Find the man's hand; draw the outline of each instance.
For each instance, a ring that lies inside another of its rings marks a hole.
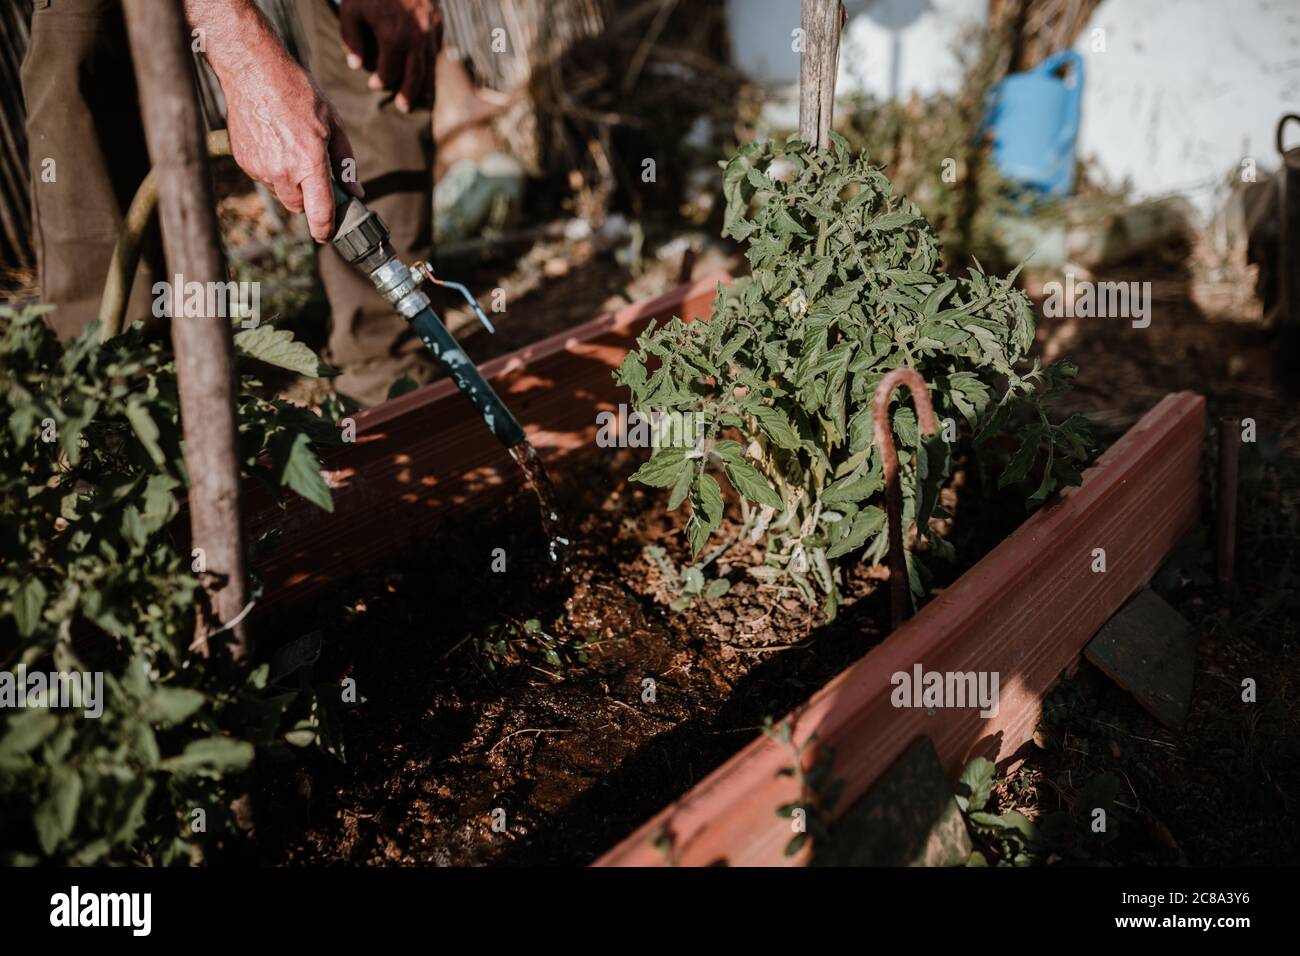
[[[293,212],[305,212],[312,237],[321,243],[328,241],[334,233],[334,206],[331,175],[337,176],[341,185],[356,196],[362,195],[356,176],[350,143],[331,107],[306,73],[292,63],[290,68],[271,70],[261,77],[223,84],[228,110],[228,127],[234,160],[248,176],[268,186],[286,208]]]
[[[442,20],[438,0],[342,0],[339,13],[341,37],[349,66],[355,70],[364,68],[370,71],[370,89],[396,91],[394,105],[402,112],[432,105],[434,82],[434,65],[441,38]]]
[[[308,74],[291,58],[251,0],[186,0],[186,12],[197,38],[201,34],[206,56],[218,78],[227,103],[227,123],[234,160],[248,176],[267,185],[290,212],[305,212],[312,237],[323,244],[334,232],[334,206],[331,175],[352,195],[362,196],[349,142],[331,107]]]

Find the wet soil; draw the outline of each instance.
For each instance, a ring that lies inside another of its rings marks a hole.
[[[748,542],[737,543],[708,570],[733,582],[724,596],[675,611],[668,605],[678,594],[661,564],[645,555],[646,545],[659,545],[677,570],[691,563],[681,533],[685,515],[664,513],[666,492],[624,482],[645,453],[625,451],[556,477],[559,501],[575,532],[568,577],[554,570],[532,496],[524,491],[488,513],[462,516],[444,527],[424,552],[378,569],[318,604],[313,616],[282,622],[274,632],[290,638],[316,627],[324,639],[315,681],[355,680],[362,701],[342,716],[346,763],[312,750],[260,768],[255,854],[267,864],[578,864],[590,862],[754,738],[767,717],[778,718],[879,641],[888,629],[887,591],[880,570],[853,568],[846,582],[847,605],[830,625],[796,593],[758,584],[743,569],[762,560]],[[1024,516],[1021,510],[983,506],[962,473],[944,501],[957,518],[944,524],[964,563],[935,569],[942,588]],[[733,504],[721,533],[736,536],[740,515]]]

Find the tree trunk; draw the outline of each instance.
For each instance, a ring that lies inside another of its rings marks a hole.
[[[799,114],[800,139],[824,149],[829,147],[840,36],[846,14],[840,0],[802,0],[801,23],[803,45],[800,64],[800,91]]]
[[[207,598],[206,613],[199,614],[195,650],[209,656],[208,636],[222,627],[231,658],[238,663],[248,651],[245,626],[237,621],[248,599],[239,496],[239,474],[232,333],[228,317],[204,316],[173,316],[170,325],[177,370],[189,490],[189,503],[195,564]],[[169,275],[174,282],[223,283],[226,277],[190,56],[190,35],[179,0],[123,0],[150,156],[158,182],[160,220]]]

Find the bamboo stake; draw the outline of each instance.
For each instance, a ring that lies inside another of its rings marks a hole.
[[[840,0],[802,0],[801,10],[802,50],[800,65],[800,92],[799,119],[800,139],[823,149],[829,148],[840,37],[846,14]]]
[[[189,502],[195,565],[207,598],[206,614],[200,612],[193,649],[209,657],[208,639],[222,631],[231,659],[239,663],[249,652],[242,616],[246,610],[247,584],[240,512],[239,471],[232,334],[227,317],[172,317],[171,336],[176,359],[187,471],[190,479]],[[150,158],[158,185],[160,218],[166,262],[173,281],[206,283],[224,281],[226,277],[189,50],[189,32],[179,0],[123,0]]]

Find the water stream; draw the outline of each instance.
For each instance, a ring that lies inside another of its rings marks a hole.
[[[527,482],[538,500],[543,529],[548,539],[550,560],[566,573],[569,569],[567,549],[572,543],[558,509],[556,491],[534,446],[526,440],[508,449],[511,455],[523,472]]]

